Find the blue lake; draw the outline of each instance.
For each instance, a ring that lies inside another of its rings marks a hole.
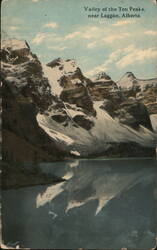
[[[21,247],[38,248],[44,248],[75,249],[79,248],[94,249],[119,249],[123,247],[135,249],[149,249],[155,246],[156,226],[156,206],[155,193],[157,189],[156,185],[157,163],[156,159],[93,159],[87,160],[83,159],[63,162],[40,164],[41,171],[63,177],[68,180],[54,185],[49,185],[29,187],[2,191],[3,237],[5,244],[12,245],[20,244]]]

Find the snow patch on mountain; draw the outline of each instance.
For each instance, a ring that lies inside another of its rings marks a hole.
[[[144,146],[150,146],[154,145],[154,134],[150,131],[142,126],[140,126],[140,130],[138,131],[137,131],[125,125],[120,124],[116,119],[114,119],[105,111],[100,108],[100,107],[103,103],[102,101],[98,101],[94,103],[94,107],[97,113],[96,119],[95,117],[94,120],[95,125],[91,130],[92,135],[99,141],[114,142],[125,142],[134,141]]]
[[[156,145],[155,137],[154,133],[142,126],[141,125],[138,131],[133,129],[128,126],[120,124],[117,120],[113,119],[107,112],[100,108],[103,102],[102,101],[98,101],[93,104],[98,116],[90,118],[93,120],[94,124],[93,128],[89,131],[80,127],[75,127],[73,123],[69,123],[66,127],[52,120],[50,116],[45,116],[41,114],[38,114],[37,117],[38,124],[54,139],[59,143],[59,141],[67,147],[72,146],[72,150],[75,150],[81,154],[79,155],[87,155],[93,153],[102,152],[106,150],[110,147],[110,142],[136,142],[143,146],[152,147]]]
[[[78,68],[76,64],[75,60],[63,60],[62,58],[61,63],[62,67],[64,68],[62,70],[66,76],[66,74],[70,75],[68,74],[75,72],[77,69]]]
[[[145,80],[141,79],[137,79],[133,73],[131,72],[127,72],[118,82],[117,80],[117,85],[122,88],[125,89],[130,89],[134,86],[139,86],[142,91],[147,87],[157,86],[157,80],[156,78],[152,79]]]
[[[98,82],[102,82],[100,81],[104,82],[107,81],[105,82],[111,81],[111,78],[104,72],[99,72],[99,73],[91,77],[91,79],[94,83],[95,81]]]
[[[81,111],[79,111],[75,108],[76,109],[72,108],[66,108],[67,114],[72,118],[73,118],[77,115],[86,115]],[[76,105],[72,105],[75,106],[76,108]]]
[[[49,116],[41,115],[43,114],[38,114],[37,117],[37,121],[39,125],[44,131],[49,133],[50,136],[53,136],[53,138],[56,138],[56,134],[55,137],[53,132],[55,131],[57,135],[58,132],[58,134],[57,139],[61,138],[62,139],[61,144],[64,143],[65,146],[71,146],[71,150],[79,152],[81,151],[82,152],[87,150],[88,146],[90,146],[91,142],[91,136],[88,132],[88,131],[80,127],[78,128],[74,126],[73,127],[74,123],[70,122],[65,128],[62,124],[59,124],[55,121]],[[51,133],[52,131],[52,135]],[[64,136],[65,134],[65,138]]]
[[[16,50],[25,49],[23,48],[27,49],[29,48],[25,41],[21,40],[13,39],[9,39],[7,40],[2,40],[1,44],[1,48],[7,50],[9,47],[12,51]]]
[[[72,75],[76,72],[78,68],[76,64],[75,60],[64,60],[60,58],[57,59],[51,62],[46,65],[42,64],[44,74],[48,79],[50,83],[52,90],[52,94],[60,95],[63,89],[60,85],[60,81],[63,76],[68,76]],[[81,80],[76,77],[73,79],[71,79],[71,85],[75,86],[77,83],[81,83]]]
[[[69,137],[64,134],[53,129],[53,127],[52,127],[47,123],[45,118],[47,118],[40,114],[37,115],[37,120],[40,126],[50,137],[56,141],[56,143],[62,144],[62,143],[66,145],[67,146],[68,146],[72,145],[74,141]]]
[[[51,90],[52,94],[55,94],[59,96],[63,89],[62,88],[59,83],[59,81],[62,75],[63,75],[61,71],[60,72],[59,67],[52,68],[48,67],[50,66],[42,65],[44,74],[46,78],[47,77],[48,78],[50,86],[51,86]]]

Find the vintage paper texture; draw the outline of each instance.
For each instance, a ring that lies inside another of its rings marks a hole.
[[[4,247],[23,248],[76,249],[80,248],[91,249],[152,249],[156,243],[156,155],[157,133],[157,83],[156,72],[157,50],[156,44],[157,36],[157,2],[152,0],[110,0],[2,0],[1,59],[1,106],[1,134],[0,145],[1,149],[2,201],[2,233],[1,241]]]

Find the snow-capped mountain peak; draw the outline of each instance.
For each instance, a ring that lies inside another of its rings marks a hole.
[[[107,75],[106,72],[102,72],[104,71],[100,72],[92,77],[92,80],[94,81],[101,80],[105,80],[103,81],[107,80],[111,80],[110,76]]]
[[[1,44],[1,48],[3,49],[10,50],[15,51],[13,50],[18,50],[25,49],[30,50],[28,43],[26,41],[15,39],[10,39],[6,40],[2,40]]]
[[[157,78],[151,79],[149,79],[145,80],[136,78],[134,74],[131,72],[126,72],[117,83],[118,86],[124,89],[130,89],[134,87],[134,86],[138,86],[140,88],[138,89],[144,90],[146,87],[157,86]]]
[[[60,96],[60,95],[64,88],[65,89],[75,89],[80,86],[86,86],[88,79],[84,77],[80,69],[77,65],[75,60],[73,59],[69,59],[65,60],[61,58],[58,58],[45,65],[43,65],[43,70],[45,75],[49,80],[50,84],[52,88],[52,93],[57,95]]]
[[[62,73],[67,74],[74,73],[78,68],[77,64],[76,66],[76,61],[73,59],[69,59],[65,60],[61,58],[58,58],[54,60],[47,64],[45,65],[52,68],[57,68],[58,66],[58,68]]]
[[[136,78],[134,74],[131,72],[126,72],[124,76],[123,75],[123,79],[125,77],[129,78],[134,79]]]
[[[153,115],[151,121],[149,116],[156,113],[156,79],[146,80],[139,80],[131,72],[127,72],[122,79],[118,82],[120,86],[130,85],[131,91],[127,89],[118,88],[116,83],[104,72],[100,72],[93,81],[85,77],[75,61],[70,59],[66,60],[58,58],[45,65],[41,64],[36,55],[32,53],[27,43],[14,40],[11,46],[6,40],[1,52],[2,58],[2,73],[4,81],[6,101],[10,104],[4,105],[6,117],[5,122],[6,129],[13,129],[7,133],[9,139],[10,133],[14,133],[21,148],[28,147],[30,160],[38,158],[41,160],[50,160],[58,158],[61,152],[63,156],[76,151],[82,156],[98,155],[111,156],[115,155],[122,156],[153,156],[156,143],[156,136],[154,131],[156,127],[151,125],[157,119]],[[7,144],[8,149],[6,155],[12,151],[12,144]],[[15,120],[15,114],[17,114],[17,126],[14,126]],[[143,86],[149,86],[145,92]],[[140,101],[137,97],[136,94],[140,95]],[[19,159],[19,154],[15,155]],[[27,155],[23,156],[28,158]]]

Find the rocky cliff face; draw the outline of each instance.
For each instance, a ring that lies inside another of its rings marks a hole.
[[[47,66],[54,70],[52,70],[52,75],[53,73],[54,72],[59,71],[59,77],[56,83],[60,86],[61,90],[59,96],[62,101],[71,104],[75,104],[79,107],[83,109],[83,110],[87,115],[91,116],[95,115],[95,111],[93,107],[93,103],[91,97],[88,92],[88,89],[86,88],[87,84],[91,82],[89,79],[84,76],[83,75],[81,71],[77,66],[74,60],[69,60],[63,61],[65,60],[59,58],[47,64]],[[51,71],[49,71],[50,73],[51,75]],[[53,92],[53,87],[52,90]]]
[[[135,156],[141,155],[150,156],[155,155],[155,138],[149,114],[145,105],[130,93],[127,95],[124,89],[120,88],[106,73],[102,72],[91,79],[84,77],[81,71],[73,60],[69,60],[65,61],[61,59],[57,59],[46,65],[52,69],[44,68],[44,70],[56,94],[64,103],[68,112],[70,113],[72,123],[67,124],[64,133],[74,140],[76,149],[83,155],[102,155]],[[42,117],[37,118],[40,125],[40,119],[46,128],[50,124],[58,130],[62,129],[51,123],[53,122],[48,118]],[[82,112],[82,114],[75,114],[76,111]],[[88,97],[90,101],[93,105],[88,104]],[[86,98],[86,102],[83,101],[82,96]],[[87,118],[84,119],[83,111]],[[88,96],[82,92],[82,88]],[[86,106],[90,107],[87,112]],[[91,112],[94,107],[95,113]],[[57,74],[57,78],[53,77]],[[56,88],[57,84],[60,88]],[[70,112],[72,108],[74,112]],[[97,148],[93,146],[97,144]],[[84,130],[80,129],[81,126]],[[79,106],[82,109],[78,109]],[[89,117],[90,119],[88,124]]]
[[[137,99],[139,101],[146,105],[148,110],[150,114],[154,114],[157,113],[157,78],[145,80],[139,79],[138,80],[132,72],[127,72],[117,83],[117,84],[126,97],[133,97]]]
[[[156,115],[155,101],[156,89],[155,80],[151,80],[151,84],[141,85],[144,83],[137,81],[132,73],[128,73],[120,81],[116,83],[105,73],[101,73],[91,79],[84,76],[74,60],[64,60],[60,58],[52,61],[46,65],[41,64],[36,55],[31,53],[28,43],[15,40],[9,42],[5,42],[1,52],[2,56],[3,103],[3,134],[4,138],[3,153],[3,158],[15,161],[53,161],[71,155],[92,156],[96,155],[111,156],[138,156],[138,151],[140,156],[155,156],[156,135],[153,130],[155,128],[151,122],[150,115]],[[125,89],[125,81],[129,82],[129,86]]]
[[[127,72],[117,83],[117,84],[126,97],[134,97],[134,100],[138,101],[140,103],[144,103],[142,104],[146,107],[149,114],[150,118],[152,122],[153,129],[156,131],[156,127],[157,107],[157,78],[145,80],[139,79],[138,80],[132,72]]]
[[[48,81],[43,75],[42,66],[36,55],[32,54],[26,42],[10,40],[9,42],[5,42],[2,48],[2,62],[1,69],[2,73],[3,91],[3,160],[7,161],[20,162],[52,161],[53,160],[63,159],[64,155],[66,154],[60,147],[60,150],[53,140],[39,126],[36,119],[36,114],[45,112],[53,102],[53,98]]]
[[[105,72],[102,72],[93,77],[91,82],[89,82],[87,86],[89,90],[90,94],[92,97],[93,101],[101,101],[105,99],[109,99],[112,101],[116,101],[117,97],[120,98],[120,96],[115,97],[117,96],[114,93],[118,90],[118,86],[117,85]]]

